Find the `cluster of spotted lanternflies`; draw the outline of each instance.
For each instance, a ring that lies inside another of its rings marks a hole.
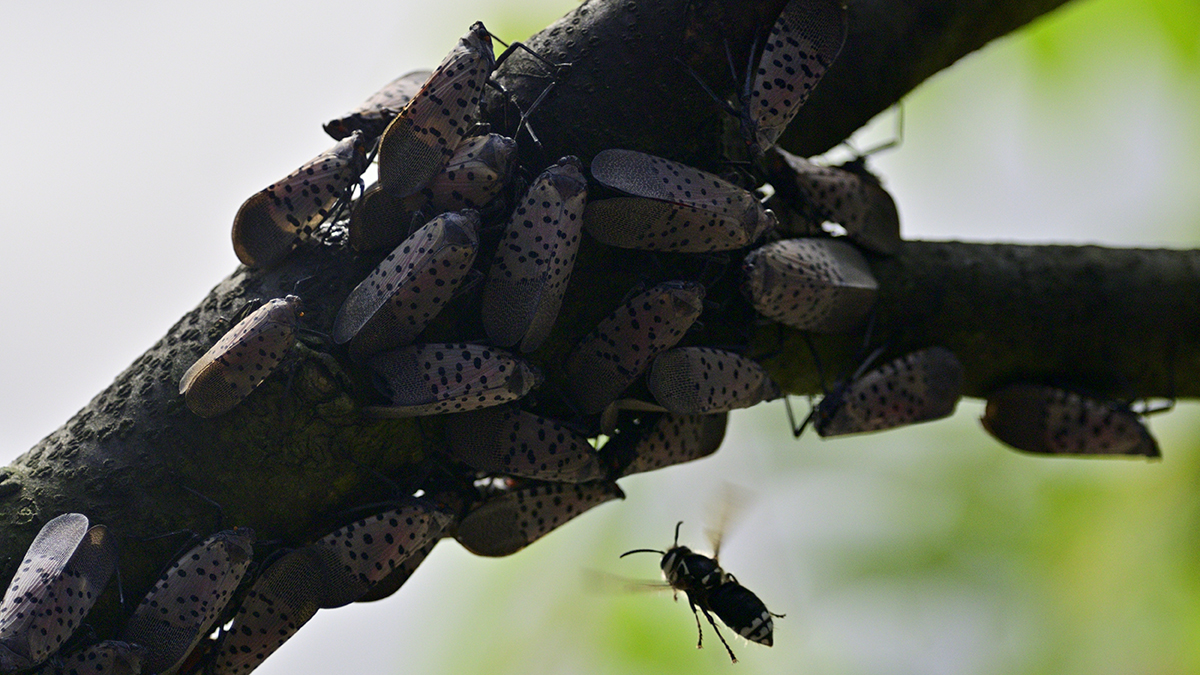
[[[859,329],[872,311],[878,286],[864,255],[893,256],[901,246],[896,205],[861,161],[823,167],[775,148],[775,141],[842,48],[846,11],[836,0],[791,0],[773,25],[734,105],[717,101],[738,117],[749,148],[768,165],[773,187],[802,216],[781,224],[754,193],[710,173],[634,150],[610,148],[591,158],[590,175],[606,198],[589,201],[583,163],[568,155],[542,171],[517,200],[504,195],[518,169],[515,139],[476,131],[480,96],[496,63],[489,33],[477,22],[436,70],[410,73],[392,82],[351,113],[324,125],[337,145],[244,202],[233,223],[234,251],[248,268],[270,268],[325,231],[377,154],[379,180],[352,203],[343,238],[355,251],[392,250],[346,298],[331,329],[331,340],[375,373],[381,401],[363,412],[383,418],[457,414],[446,427],[448,463],[468,468],[472,497],[449,506],[432,493],[414,496],[273,559],[249,582],[254,534],[248,527],[218,532],[177,560],[136,608],[118,638],[89,645],[70,639],[117,567],[112,535],[80,514],[64,514],[44,525],[0,602],[0,670],[58,673],[246,673],[255,668],[319,610],[385,596],[397,590],[443,535],[486,557],[513,554],[581,512],[622,495],[616,478],[706,457],[722,443],[728,411],[781,397],[780,389],[757,362],[734,352],[703,346],[678,346],[705,309],[705,284],[680,278],[635,291],[574,346],[562,364],[570,390],[557,393],[588,425],[545,417],[522,407],[521,400],[544,382],[540,370],[520,357],[539,349],[555,324],[584,234],[605,247],[686,254],[743,251],[741,291],[758,314],[801,331],[839,333]],[[1129,406],[1050,386],[1014,383],[989,397],[983,425],[1004,443],[1034,453],[1159,456],[1155,442]],[[948,416],[959,400],[963,370],[951,350],[934,345],[871,369],[877,350],[815,405],[808,419],[822,437],[881,430]],[[202,417],[218,416],[237,406],[290,354],[301,313],[299,296],[271,300],[244,318],[186,371],[179,386],[189,408]],[[771,645],[774,615],[716,561],[680,545],[660,552],[664,577],[717,629],[712,613],[745,639]],[[486,342],[415,343],[438,311],[459,294],[478,292]],[[504,228],[491,261],[477,260],[482,226]],[[210,638],[219,618],[233,623]],[[608,437],[598,450],[590,438]]]

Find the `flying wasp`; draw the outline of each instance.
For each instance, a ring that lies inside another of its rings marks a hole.
[[[625,552],[620,557],[640,552],[656,553],[663,556],[660,565],[668,585],[677,593],[684,591],[697,623],[698,635],[697,649],[702,647],[703,634],[697,609],[704,615],[725,647],[732,661],[737,662],[736,656],[720,632],[712,616],[713,612],[731,629],[746,639],[770,647],[773,643],[773,617],[783,618],[784,615],[771,613],[757,596],[739,583],[733,575],[723,570],[718,563],[721,531],[709,532],[714,554],[710,557],[693,551],[689,548],[678,544],[681,521],[676,526],[674,543],[668,550],[638,549]]]

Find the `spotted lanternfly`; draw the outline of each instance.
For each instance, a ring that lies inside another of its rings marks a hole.
[[[575,517],[595,506],[614,499],[624,499],[624,494],[615,482],[597,481],[576,484],[532,482],[509,490],[487,500],[466,515],[457,528],[456,539],[467,550],[480,556],[499,557],[513,554]]]
[[[223,414],[234,408],[267,378],[289,352],[294,343],[294,334],[298,319],[302,314],[300,297],[289,295],[284,298],[271,300],[239,322],[185,372],[180,382],[180,393],[185,396],[186,405],[197,415],[207,418]]]
[[[486,81],[495,64],[490,35],[482,23],[476,22],[441,64],[436,68],[423,86],[386,128],[381,138],[379,150],[379,182],[396,197],[405,197],[415,193],[427,184],[447,163],[464,137],[472,130],[477,117],[479,100]]]
[[[741,120],[745,136],[761,153],[773,146],[840,52],[846,38],[848,22],[846,7],[838,0],[790,0],[772,27],[752,79],[748,72],[741,98],[743,105]]]
[[[660,284],[633,297],[600,322],[597,328],[584,337],[568,356],[565,365],[572,397],[582,413],[591,414],[602,412],[647,368],[656,354],[675,345],[701,314],[704,289],[699,283],[673,281]]]
[[[712,174],[656,156],[628,150],[610,149],[596,154],[591,165],[592,176],[601,184],[631,196],[592,201],[585,209],[584,226],[589,234],[603,243],[622,248],[693,253],[730,250],[743,247],[753,242],[777,223],[774,213],[764,208],[755,195]]]
[[[233,223],[232,236],[235,253],[241,262],[250,267],[270,268],[281,262],[294,247],[308,238],[317,227],[332,215],[339,204],[348,202],[349,193],[367,167],[370,145],[361,132],[355,132],[281,180],[250,197],[239,209]]]
[[[517,157],[515,140],[498,134],[467,138],[458,148],[445,168],[417,193],[401,199],[376,184],[367,189],[352,209],[348,230],[348,242],[354,249],[362,251],[395,246],[403,239],[416,213],[429,217],[449,211],[481,208],[493,200],[507,184],[514,171]]]
[[[870,359],[850,378],[834,387],[811,412],[810,418],[818,434],[823,437],[837,436],[883,430],[946,417],[952,414],[961,395],[963,372],[961,364],[951,351],[942,347],[932,347],[910,353],[869,372],[862,373],[870,364]],[[804,428],[795,431],[797,436]]]
[[[429,554],[440,539],[433,538],[403,561],[389,574],[377,583],[365,594],[356,601],[358,602],[373,602],[391,596],[407,581]]]
[[[800,223],[782,223],[780,228],[795,236],[823,235],[822,223],[827,221],[837,223],[845,230],[847,238],[870,250],[887,255],[898,253],[901,242],[899,216],[894,200],[882,186],[878,178],[868,170],[862,157],[839,166],[821,166],[777,148],[777,156],[784,161],[777,162],[775,171],[780,177],[771,181],[781,193],[795,196],[790,201],[800,209]]]
[[[121,640],[146,647],[141,667],[146,672],[167,675],[174,673],[197,643],[206,636],[231,599],[252,560],[254,532],[248,528],[237,528],[216,533],[193,548],[170,567],[138,606],[126,624]]]
[[[252,584],[236,614],[229,630],[224,633],[207,675],[232,675],[250,673],[280,647],[316,613],[326,589],[324,560],[318,551],[306,547],[287,552],[270,565]]]
[[[665,579],[672,589],[684,592],[696,619],[699,637],[697,647],[701,647],[703,634],[697,609],[705,616],[726,649],[733,662],[738,661],[712,618],[713,612],[731,629],[747,640],[768,646],[773,644],[773,617],[784,617],[769,611],[761,600],[720,567],[718,560],[720,542],[718,537],[713,543],[714,552],[712,557],[697,553],[677,543],[681,521],[676,526],[675,543],[666,551],[651,549],[637,549],[625,552],[621,557],[640,552],[656,553],[663,556],[660,565]]]
[[[587,191],[581,163],[574,156],[567,156],[538,176],[515,209],[506,226],[502,240],[492,263],[482,295],[482,320],[490,340],[499,346],[516,348],[522,353],[534,351],[548,335],[557,317],[575,260],[581,236],[582,217]]]
[[[371,368],[378,374],[377,385],[392,401],[392,405],[369,407],[368,411],[379,417],[407,417],[469,411],[499,405],[519,399],[541,384],[543,377],[537,369],[506,352],[489,346],[458,343],[431,343],[417,345],[378,354],[370,362]]]
[[[337,141],[349,136],[353,131],[362,131],[366,140],[372,141],[380,136],[389,123],[416,94],[432,74],[429,70],[418,70],[403,75],[390,82],[352,111],[323,125],[323,129]]]
[[[77,513],[59,515],[45,524],[29,547],[0,604],[0,669],[7,672],[32,667],[44,661],[59,650],[75,631],[106,585],[115,568],[116,557],[113,539],[102,524],[89,529],[87,517]]]
[[[703,458],[715,452],[723,441],[728,419],[728,413],[706,415],[686,415],[660,414],[644,429],[623,429],[606,443],[599,451],[601,461],[618,477],[654,470]]]
[[[664,351],[655,358],[647,378],[647,386],[657,402],[669,411],[681,415],[718,413],[752,406],[760,402],[776,399],[781,395],[780,389],[763,368],[757,362],[726,351],[703,347],[686,347]]]
[[[376,514],[349,524],[325,536],[312,545],[325,561],[325,589],[320,601],[321,608],[336,608],[358,600],[376,583],[385,578],[405,560],[430,542],[437,539],[452,519],[450,515],[439,510],[423,500],[414,499],[403,506]]]
[[[461,414],[445,425],[450,456],[480,471],[552,481],[576,483],[602,479],[605,474],[587,437],[555,420],[543,417],[508,406]]]
[[[846,332],[859,325],[874,306],[878,285],[861,253],[848,243],[829,239],[806,238],[777,241],[754,250],[744,259],[743,268],[746,277],[742,289],[756,310],[766,317],[797,329],[822,333]]]
[[[1161,457],[1158,445],[1138,416],[1128,405],[1115,401],[1100,400],[1060,388],[1031,384],[1015,384],[1003,388],[990,395],[981,421],[986,430],[999,440],[1016,449],[1039,454],[1070,455],[1137,455],[1153,458]]]
[[[63,658],[61,665],[49,665],[39,672],[43,675],[138,675],[142,672],[141,661],[145,650],[142,646],[114,640],[106,640],[90,646]]]
[[[352,290],[342,305],[335,321],[332,336],[338,344],[348,343],[353,354],[364,356],[412,342],[450,299],[470,270],[478,249],[479,214],[472,209],[439,216],[420,228],[405,240],[382,261],[369,276]]]

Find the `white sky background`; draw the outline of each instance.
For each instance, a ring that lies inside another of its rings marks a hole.
[[[8,224],[0,259],[0,311],[8,328],[0,337],[9,358],[0,362],[0,446],[5,464],[68,419],[236,266],[228,235],[233,214],[245,198],[333,144],[319,127],[404,71],[436,65],[474,19],[481,19],[504,38],[509,15],[543,26],[570,8],[574,2],[348,2],[6,3],[0,9],[0,131],[7,160],[0,165],[0,185]],[[1200,166],[1195,108],[1200,86],[1179,92],[1154,52],[1095,64],[1059,92],[1038,91],[1026,76],[1026,53],[1003,43],[991,46],[924,86],[907,106],[904,145],[872,161],[898,202],[906,237],[1184,247],[1200,245]],[[563,546],[596,547],[576,523],[524,554],[499,562],[471,559],[450,543],[443,543],[412,586],[387,601],[323,613],[259,673],[317,672],[322,658],[346,673],[439,672],[436,645],[426,642],[456,629],[472,603],[461,582],[532,565],[580,567],[552,558]],[[681,468],[669,479],[630,481],[626,505],[601,507],[593,526],[624,548],[665,545],[675,519],[690,518],[692,540],[698,542],[704,503],[725,479],[762,486],[771,501],[758,522],[775,524],[809,473],[778,474],[780,460],[764,450],[752,418],[783,429],[782,410],[768,409],[765,415],[737,420],[743,434],[700,468]],[[877,629],[836,630],[838,621],[857,617],[852,599],[835,604],[823,618],[796,621],[810,640],[792,640],[806,650],[825,628],[847,643],[827,658],[856,672],[990,672],[981,662],[936,646],[903,656],[915,632],[931,640],[949,629],[934,616],[881,622]],[[952,625],[962,647],[989,635],[991,617],[981,616],[976,627],[965,610]],[[779,639],[772,652],[741,645],[742,662],[757,660],[770,673],[771,658],[797,658]],[[815,491],[806,506],[845,512],[845,491]],[[514,620],[490,625],[531,650],[538,639]],[[742,559],[754,558],[757,526],[737,537]],[[793,578],[797,603],[810,603],[818,593]],[[802,555],[782,543],[763,547],[784,558]],[[1185,410],[1155,423],[1165,434]],[[853,642],[865,630],[879,654]],[[632,567],[631,576],[655,571],[647,559]],[[823,537],[814,522],[793,537]],[[739,554],[730,548],[723,558],[735,572]],[[969,430],[974,408],[953,423]],[[563,664],[553,661],[530,669],[553,672]],[[724,659],[712,637],[708,657]],[[588,625],[563,626],[563,639]],[[816,441],[807,437],[799,447],[811,453]],[[978,445],[999,452],[980,432]],[[946,662],[925,663],[931,651]],[[876,138],[890,134],[886,120]]]

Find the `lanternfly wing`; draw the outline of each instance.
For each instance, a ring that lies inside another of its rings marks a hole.
[[[592,161],[591,170],[594,178],[601,184],[634,197],[602,200],[588,204],[584,218],[584,226],[591,235],[603,243],[624,248],[685,252],[704,252],[736,249],[751,243],[777,224],[774,214],[764,208],[755,195],[712,174],[659,157],[629,150],[612,149],[599,152]]]
[[[63,658],[62,665],[53,669],[47,667],[42,675],[138,675],[142,672],[141,662],[145,649],[141,646],[113,640],[106,640],[90,646]]]
[[[180,392],[191,410],[202,417],[213,417],[229,411],[244,399],[270,375],[287,354],[294,343],[294,331],[301,312],[301,300],[298,296],[289,295],[282,299],[272,299],[236,325],[186,371],[180,382]]]
[[[821,223],[827,221],[839,224],[846,232],[846,236],[856,243],[873,251],[887,255],[895,255],[901,243],[899,217],[895,202],[876,177],[867,170],[863,158],[838,166],[821,166],[777,148],[778,153],[788,168],[785,178],[795,190],[795,195],[802,211],[804,229],[786,228],[795,235],[822,233]]]
[[[848,243],[827,239],[806,238],[782,240],[760,247],[746,256],[743,267],[746,277],[743,290],[756,310],[766,317],[798,329],[824,333],[846,332],[859,325],[874,306],[878,285],[861,253]]]
[[[209,675],[243,675],[252,671],[279,648],[315,614],[326,589],[324,561],[317,552],[307,547],[288,552],[274,562],[251,586],[234,619],[231,627],[223,636]]]
[[[910,353],[835,388],[814,410],[813,422],[818,434],[825,437],[884,430],[915,423],[943,418],[952,414],[961,395],[963,375],[962,366],[952,352],[942,347],[932,347]]]
[[[478,248],[479,214],[473,210],[443,214],[417,230],[386,257],[365,280],[356,286],[343,303],[334,324],[333,337],[338,344],[350,343],[353,353],[367,355],[412,342],[450,299],[470,270]]]
[[[359,598],[356,602],[372,602],[388,597],[397,591],[411,576],[429,554],[440,539],[435,537],[408,557],[388,575],[374,585],[366,594]]]
[[[415,95],[429,78],[432,71],[420,70],[405,74],[387,84],[354,110],[323,125],[324,130],[336,140],[341,140],[357,130],[362,131],[368,142],[378,138],[388,124]]]
[[[622,393],[648,366],[656,354],[675,345],[701,314],[705,287],[693,282],[674,281],[663,283],[636,295],[603,320],[595,329],[583,338],[567,358],[565,365],[571,388],[571,394],[580,410],[586,414],[600,413]]]
[[[379,151],[379,180],[384,187],[401,198],[415,193],[427,184],[447,163],[464,137],[470,132],[476,120],[481,92],[495,62],[490,36],[482,23],[477,22],[433,73],[423,87],[388,126],[382,135]]]
[[[325,589],[320,601],[321,608],[335,608],[358,600],[378,582],[388,576],[409,557],[437,538],[451,521],[451,516],[436,509],[426,502],[414,499],[409,504],[353,522],[325,536],[313,545],[325,562]]]
[[[247,528],[221,531],[210,537],[180,558],[160,579],[138,606],[128,621],[121,639],[147,648],[142,664],[145,672],[167,675],[175,671],[195,645],[206,635],[227,605],[246,572],[253,556],[253,531]]]
[[[664,351],[655,358],[647,379],[647,385],[657,402],[671,412],[681,415],[719,413],[750,406],[780,397],[780,390],[763,368],[756,362],[726,351],[702,347],[686,347]]]
[[[485,345],[441,343],[417,344],[417,345],[378,354],[370,362],[371,367],[380,377],[377,384],[392,401],[393,406],[368,408],[369,412],[381,417],[406,417],[468,411],[502,404],[519,399],[541,383],[543,377],[535,368],[504,351]]]
[[[537,348],[548,335],[557,317],[575,260],[581,236],[582,216],[587,191],[581,163],[571,155],[561,159],[536,179],[510,217],[499,248],[493,260],[482,296],[482,313],[484,326],[492,343],[506,347],[516,346],[522,352],[530,352]]]
[[[485,502],[466,515],[457,528],[456,538],[464,548],[479,556],[499,557],[513,554],[585,511],[607,501],[624,498],[624,494],[614,482],[599,481],[579,484],[549,483],[534,483],[508,491]]]
[[[1016,384],[1004,388],[989,396],[982,424],[997,439],[1019,450],[1042,454],[1069,455],[1116,455],[1160,457],[1158,445],[1136,413],[1123,403],[1095,399],[1075,392],[1053,387],[1030,384]]]
[[[116,564],[115,544],[103,524],[88,529],[88,519],[81,514],[69,512],[49,521],[34,539],[0,604],[0,667],[7,671],[26,668],[42,662],[58,651],[72,635],[107,584]]]
[[[468,413],[458,416],[446,425],[449,454],[454,458],[480,471],[553,481],[577,483],[601,479],[605,474],[587,437],[557,421],[505,406]]]
[[[601,448],[600,455],[604,464],[613,468],[617,475],[622,476],[654,470],[703,458],[717,451],[724,437],[729,415],[725,413],[707,415],[684,415],[662,414],[645,429],[624,429]]]
[[[241,206],[233,222],[232,236],[234,249],[240,261],[250,267],[268,268],[280,263],[297,244],[309,238],[314,230],[332,215],[337,205],[348,197],[349,192],[366,169],[369,144],[361,132],[355,132],[286,177],[252,196]]]
[[[517,146],[514,139],[498,134],[487,134],[466,139],[460,144],[447,164],[420,193],[434,213],[471,208],[478,209],[490,202],[507,184],[515,168],[517,157]]]
[[[790,0],[774,24],[762,52],[752,83],[744,96],[744,104],[753,127],[753,142],[764,152],[776,142],[840,52],[847,33],[847,11],[839,0]]]

